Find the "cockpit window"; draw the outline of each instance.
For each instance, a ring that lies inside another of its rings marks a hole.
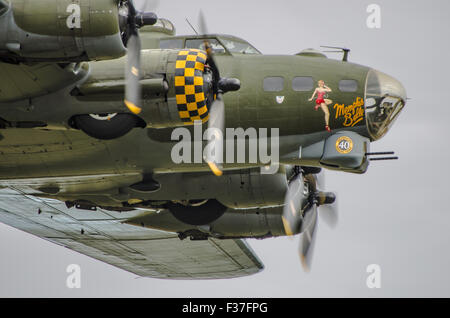
[[[278,92],[283,90],[284,88],[284,78],[282,77],[268,77],[264,79],[264,85],[263,83],[264,91],[271,92]]]
[[[221,40],[229,52],[233,53],[250,54],[260,54],[260,52],[255,48],[253,46],[246,42],[220,38],[222,39]]]
[[[203,39],[188,39],[190,40],[186,40],[185,48],[196,49],[205,50],[205,45],[204,47],[205,40]],[[219,43],[217,39],[208,39],[208,41],[211,46],[214,53],[221,54],[226,53],[226,51],[224,47]]]
[[[356,92],[358,89],[358,82],[355,80],[349,80],[345,79],[347,80],[341,80],[339,83],[339,90],[343,92]]]

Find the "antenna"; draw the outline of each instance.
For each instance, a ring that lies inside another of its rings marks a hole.
[[[195,28],[193,26],[188,19],[187,17],[186,20],[186,21],[188,24],[192,29],[194,31],[196,35],[200,35],[199,34]]]
[[[331,49],[335,49],[338,51],[325,51],[323,52],[336,53],[341,53],[342,51],[343,55],[344,53],[342,61],[347,62],[348,62],[348,57],[351,50],[347,48],[342,47],[326,46],[321,46],[319,47]]]

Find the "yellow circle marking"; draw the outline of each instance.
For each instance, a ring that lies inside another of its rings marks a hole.
[[[336,149],[339,153],[343,154],[347,154],[351,152],[353,149],[353,143],[352,139],[346,136],[345,136],[338,138],[338,140],[336,142]]]

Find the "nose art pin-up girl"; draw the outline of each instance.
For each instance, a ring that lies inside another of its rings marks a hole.
[[[325,95],[330,92],[332,92],[332,90],[327,86],[325,84],[323,80],[319,80],[321,81],[318,81],[318,85],[309,101],[312,101],[316,95],[317,94],[315,110],[317,111],[320,107],[321,108],[325,115],[325,129],[330,132],[331,130],[329,126],[329,121],[330,115],[328,107],[328,104],[331,104],[331,100],[325,99]]]

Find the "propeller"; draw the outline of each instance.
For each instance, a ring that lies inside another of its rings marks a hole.
[[[311,262],[313,253],[313,249],[315,240],[314,239],[316,231],[317,223],[318,212],[318,208],[317,204],[312,204],[310,208],[305,215],[303,219],[301,230],[302,235],[299,246],[299,253],[302,266],[305,271],[309,272],[311,267]]]
[[[304,184],[303,179],[301,174],[297,174],[297,176],[290,182],[288,190],[285,199],[285,204],[283,210],[283,214],[282,219],[286,234],[289,236],[294,236],[301,224],[303,218],[301,209],[303,201],[304,193]]]
[[[209,145],[210,149],[214,149],[215,153],[215,157],[211,155],[211,151],[207,152],[205,160],[209,166],[212,172],[217,176],[222,176],[222,165],[219,158],[222,157],[215,151],[220,151],[220,149],[223,149],[223,134],[225,127],[225,105],[223,101],[223,93],[218,93],[215,100],[211,106],[209,122],[208,123],[208,128],[214,137],[214,139],[210,138]]]
[[[124,102],[127,107],[132,113],[137,114],[141,113],[141,98],[142,90],[140,81],[141,77],[141,41],[139,35],[139,29],[144,26],[149,25],[154,25],[158,19],[155,13],[136,10],[133,0],[127,0],[122,2],[122,6],[120,12],[122,24],[125,24],[124,31],[125,29],[124,40],[128,49],[125,76],[125,97]],[[147,8],[147,3],[143,2],[143,9]]]
[[[214,101],[210,108],[210,117],[208,123],[208,129],[215,138],[210,138],[208,145],[208,149],[223,149],[223,138],[225,126],[225,105],[223,99],[224,94],[231,91],[236,91],[240,89],[241,85],[240,80],[233,78],[222,78],[215,59],[213,48],[209,40],[205,36],[204,45],[207,57],[206,65],[207,64],[212,73],[212,91],[215,97]],[[213,156],[211,155],[211,151],[209,151],[205,158],[206,163],[208,164],[211,170],[216,176],[220,176],[223,174],[220,159],[217,153]],[[208,34],[206,20],[202,11],[200,11],[199,18],[199,25],[200,35],[204,36]]]
[[[305,271],[310,271],[316,230],[318,221],[318,214],[322,215],[325,222],[334,228],[337,223],[337,210],[334,204],[337,201],[335,193],[319,191],[318,182],[321,178],[316,174],[307,174],[303,171],[299,171],[291,181],[285,198],[285,202],[282,219],[286,234],[291,237],[297,233],[302,233],[299,248],[299,254],[302,266]]]
[[[223,138],[223,134],[225,123],[225,106],[223,100],[223,92],[220,92],[218,88],[218,83],[220,79],[220,72],[215,61],[213,50],[209,40],[205,38],[204,41],[204,46],[207,57],[206,63],[210,67],[212,74],[212,88],[215,99],[211,106],[210,113],[210,117],[208,123],[208,128],[214,137],[209,143],[209,149],[218,149],[224,144],[219,144]],[[205,159],[211,170],[216,176],[220,176],[223,174],[222,170],[222,166],[217,155],[213,157],[210,150]],[[204,35],[208,34],[205,17],[202,11],[200,11],[199,18],[199,24],[200,34]]]

